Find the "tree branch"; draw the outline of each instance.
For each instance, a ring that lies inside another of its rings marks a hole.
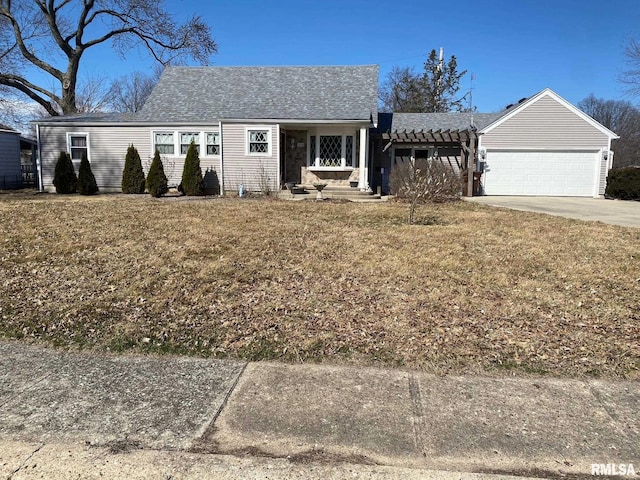
[[[61,81],[63,77],[63,72],[40,59],[28,49],[24,41],[20,27],[14,16],[11,14],[10,7],[11,3],[7,2],[6,7],[4,6],[0,7],[0,16],[5,17],[11,23],[16,41],[17,46],[18,46],[23,57],[36,66],[40,68]]]
[[[47,99],[37,94],[36,91],[43,93],[56,102],[59,98],[52,93],[34,85],[20,77],[11,75],[0,75],[0,84],[8,86],[17,89],[42,106],[50,115],[54,116],[58,115],[58,113]]]
[[[85,28],[88,24],[86,20],[89,13],[94,6],[94,0],[85,0],[84,7],[79,17],[77,30],[75,35],[76,39],[76,47],[80,49],[80,50],[84,50],[82,37],[83,37]]]

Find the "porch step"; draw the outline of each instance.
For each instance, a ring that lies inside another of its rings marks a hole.
[[[328,199],[337,199],[358,202],[367,202],[384,201],[380,195],[369,192],[364,192],[352,187],[332,186],[327,186],[322,191],[323,198]],[[292,193],[283,191],[282,198],[301,199],[315,199],[317,195],[316,189],[311,185],[301,185],[293,188]]]

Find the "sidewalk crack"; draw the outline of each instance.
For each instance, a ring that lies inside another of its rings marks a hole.
[[[18,473],[23,467],[27,466],[26,465],[34,455],[40,451],[45,445],[44,443],[41,443],[22,463],[19,467],[12,472],[7,478],[6,476],[6,480],[11,480],[17,472]]]
[[[616,410],[610,406],[610,405],[599,391],[595,387],[591,381],[587,380],[584,382],[587,384],[590,394],[596,399],[607,414],[611,419],[613,423],[626,439],[630,441],[634,440],[629,434],[624,427],[622,420]]]
[[[424,457],[426,455],[423,433],[425,429],[425,419],[419,380],[414,375],[410,375],[408,379],[409,391],[412,406],[412,416],[411,420],[415,447]]]
[[[207,423],[197,434],[191,443],[191,447],[186,450],[197,453],[205,453],[210,449],[204,446],[203,441],[206,438],[212,435],[216,428],[215,423],[227,404],[231,395],[235,390],[249,363],[244,363],[234,382],[229,389],[219,407],[214,414],[210,422]]]

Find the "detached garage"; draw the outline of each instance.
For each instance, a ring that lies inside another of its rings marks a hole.
[[[611,140],[619,137],[615,134],[585,114],[549,89],[547,89],[511,108],[487,126],[478,131],[479,168],[482,173],[483,195],[585,196],[597,197],[604,194],[607,174],[612,164]]]

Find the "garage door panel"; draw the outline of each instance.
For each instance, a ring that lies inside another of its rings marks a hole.
[[[594,192],[594,185],[598,163],[598,152],[592,151],[568,152],[558,151],[554,152],[544,151],[488,151],[486,156],[485,169],[483,177],[483,186],[486,195],[535,195],[558,196],[592,196]]]

